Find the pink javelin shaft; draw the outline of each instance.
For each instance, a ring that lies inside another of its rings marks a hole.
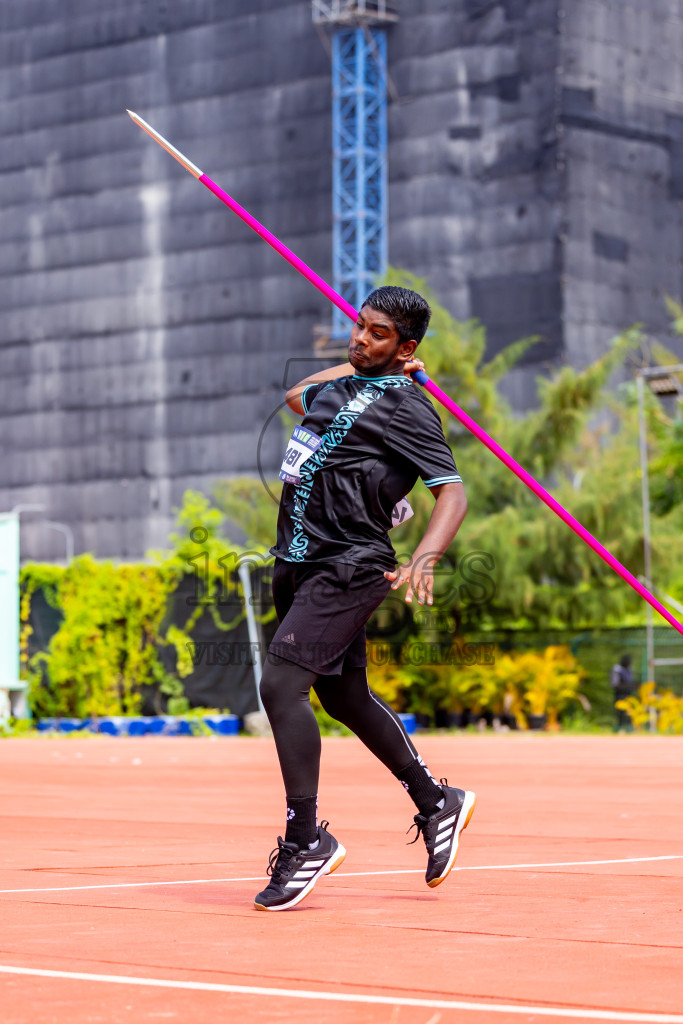
[[[683,634],[683,626],[606,548],[518,463],[465,412],[422,371],[418,371],[412,376],[489,449],[550,508],[623,579],[659,612],[679,633]]]
[[[492,452],[550,508],[604,561],[683,636],[683,625],[587,530],[547,491],[465,412],[429,378],[425,371],[418,371],[412,376]],[[139,125],[240,218],[351,319],[356,321],[358,312],[326,282],[218,185],[138,116],[129,111],[130,116]]]
[[[422,371],[418,371],[413,377],[491,451],[550,508],[600,557],[675,628],[683,635],[683,625],[584,527],[546,490],[463,410]],[[211,179],[205,173],[198,179],[262,238],[281,254],[284,258],[348,316],[355,321],[358,315],[357,311],[307,265]]]
[[[202,173],[198,180],[201,182],[264,240],[270,245],[329,299],[334,304],[351,319],[355,321],[358,315],[357,311],[305,263],[228,194],[214,182],[206,174]]]

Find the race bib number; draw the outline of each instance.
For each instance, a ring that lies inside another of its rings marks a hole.
[[[392,529],[410,519],[414,514],[414,512],[407,499],[408,498],[404,498],[395,505],[392,511]]]
[[[312,432],[297,425],[294,428],[284,456],[278,478],[288,483],[298,484],[300,480],[300,467],[306,460],[322,444],[322,438]]]

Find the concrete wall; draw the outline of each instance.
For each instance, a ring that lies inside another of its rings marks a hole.
[[[27,501],[49,504],[49,517],[69,523],[76,533],[76,551],[91,550],[102,556],[136,557],[166,541],[174,507],[188,486],[208,490],[215,477],[254,471],[260,427],[280,399],[284,356],[311,350],[311,324],[324,313],[324,300],[130,121],[124,108],[138,110],[323,273],[330,274],[329,60],[312,27],[308,4],[273,2],[164,4],[126,0],[101,5],[24,0],[18,5],[3,4],[0,37],[0,284],[3,312],[0,322],[0,430],[2,438],[0,509]],[[64,540],[27,515],[21,535],[26,557],[62,557]],[[265,461],[273,467],[281,444],[275,432],[266,439]]]
[[[315,325],[330,321],[325,300],[127,119],[126,106],[143,115],[326,278],[331,279],[330,62],[305,0],[112,0],[104,7],[85,0],[23,0],[0,8],[0,510],[24,501],[48,504],[48,517],[72,525],[77,550],[130,559],[164,544],[183,490],[236,474],[275,469],[283,440],[276,415],[258,442],[280,402],[287,358],[289,382],[308,371]],[[488,327],[491,353],[520,336],[539,334],[543,339],[505,386],[518,406],[533,401],[533,376],[566,356],[578,364],[600,352],[615,329],[639,318],[657,329],[667,323],[658,288],[680,295],[680,204],[683,176],[679,0],[648,2],[646,18],[622,0],[401,0],[401,21],[389,29],[389,201],[391,262],[425,276],[457,317],[480,316]],[[63,557],[64,540],[27,515],[21,537],[25,558]]]
[[[683,255],[683,136],[683,0],[574,0],[563,5],[561,88],[562,149],[567,171],[564,254],[564,340],[568,361],[582,366],[602,350],[612,335],[638,321],[683,356],[680,339],[669,339],[669,318],[663,298],[667,294],[679,299],[683,292],[681,274]]]
[[[417,265],[452,311],[461,317],[478,316],[487,323],[490,352],[526,335],[539,334],[544,340],[526,358],[534,363],[559,356],[561,349],[560,255],[558,245],[562,214],[558,203],[561,179],[557,164],[557,105],[555,83],[557,40],[557,0],[438,3],[425,4],[412,0],[402,5],[401,22],[390,33],[390,66],[400,98],[389,110],[390,237],[390,260],[397,264]]]

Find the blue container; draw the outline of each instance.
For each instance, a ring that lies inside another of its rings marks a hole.
[[[193,730],[193,721],[179,716],[161,715],[163,716],[141,716],[137,717],[113,716],[95,719],[44,718],[37,721],[38,731],[69,733],[86,730],[112,736],[139,736],[148,735],[191,736],[195,734]],[[214,734],[225,736],[238,734],[240,722],[238,716],[230,714],[209,716],[196,720],[198,724],[202,721]]]
[[[90,725],[90,719],[76,719],[64,718],[62,719],[56,719],[57,727],[60,732],[69,733],[80,731],[86,728]]]
[[[164,717],[148,716],[129,717],[123,716],[111,716],[100,719],[96,724],[96,731],[102,734],[116,736],[143,736],[149,733],[160,733],[168,730],[168,723]]]
[[[146,735],[149,730],[149,719],[144,717],[132,718],[127,721],[127,734],[131,736],[139,736]]]
[[[86,730],[91,726],[91,719],[62,719],[60,725],[60,730],[67,732]]]
[[[169,725],[165,716],[158,716],[145,719],[147,723],[147,733],[151,735],[160,735],[168,731]]]
[[[107,736],[121,736],[121,726],[119,725],[120,719],[112,718],[100,718],[99,722],[97,722],[97,732],[102,732]]]
[[[417,724],[415,715],[411,713],[402,713],[398,715],[403,724],[405,729],[408,734],[413,734],[416,732]]]
[[[237,735],[239,731],[239,720],[238,716],[229,714],[204,717],[203,721],[213,732],[219,735]]]
[[[91,724],[91,719],[61,718],[46,718],[38,720],[38,731],[48,731],[52,730],[64,733],[70,733],[80,731],[88,728]]]
[[[168,715],[159,715],[148,719],[147,733],[151,735],[162,735],[166,736],[187,735],[192,735],[190,723],[178,716]]]
[[[181,717],[169,716],[164,716],[166,727],[163,731],[165,735],[178,736],[189,736],[193,735],[192,727],[190,721]]]
[[[97,723],[97,732],[108,735],[118,736],[126,733],[126,719],[122,717],[109,717],[100,719]]]

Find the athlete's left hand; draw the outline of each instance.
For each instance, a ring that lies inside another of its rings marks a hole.
[[[410,376],[414,372],[420,370],[424,370],[424,365],[423,361],[419,359],[413,358],[408,362],[404,364],[404,368],[403,370],[404,374]]]
[[[425,559],[421,559],[419,564],[412,563],[398,566],[393,572],[384,572],[385,579],[392,581],[391,589],[395,590],[407,583],[405,599],[407,603],[412,603],[413,595],[417,596],[418,604],[433,605],[433,588],[434,580],[433,565]]]

